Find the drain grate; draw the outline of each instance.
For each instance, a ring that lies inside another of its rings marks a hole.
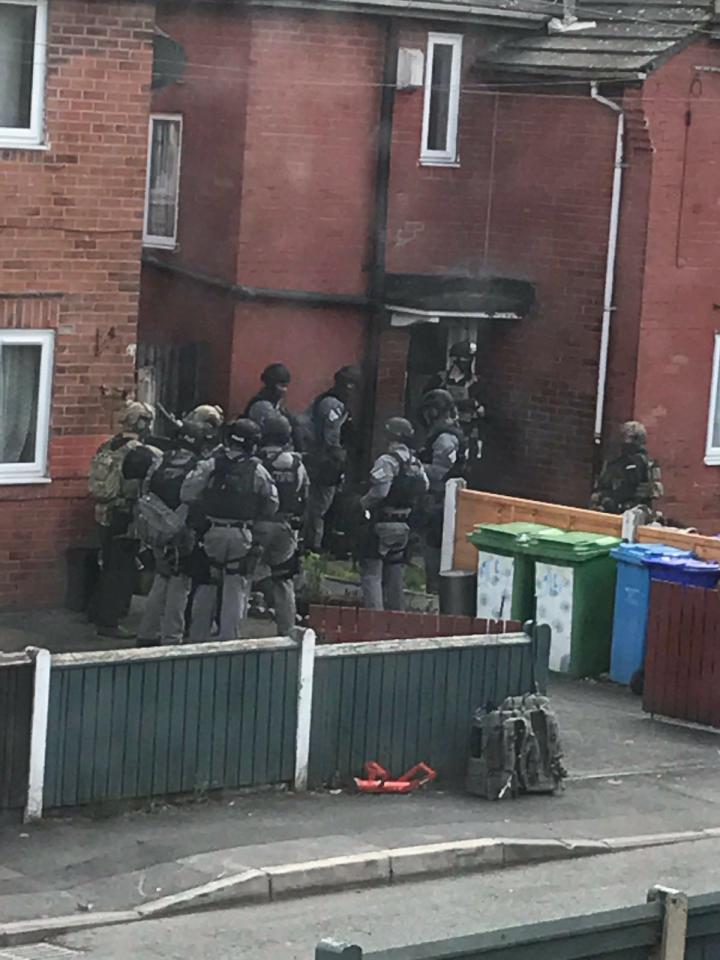
[[[24,946],[12,947],[0,949],[0,960],[72,960],[81,956],[80,952],[51,944],[40,943]]]

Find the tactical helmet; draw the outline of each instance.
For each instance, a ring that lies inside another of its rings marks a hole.
[[[269,365],[264,369],[261,375],[261,381],[269,387],[279,385],[289,385],[291,378],[290,372],[284,364],[277,362]]]
[[[352,365],[345,365],[336,372],[334,377],[336,384],[349,385],[351,384],[356,385],[360,383],[362,376],[360,369],[356,366]]]
[[[420,407],[420,415],[423,420],[432,422],[445,415],[449,415],[455,410],[455,403],[452,396],[447,390],[440,388],[436,388],[428,392],[423,398]]]
[[[261,425],[262,435],[262,442],[267,445],[274,444],[281,446],[285,446],[290,442],[292,434],[291,426],[287,418],[278,412],[274,411],[266,416],[263,420]]]
[[[138,401],[128,401],[120,419],[120,424],[130,430],[136,430],[144,420],[145,426],[149,428],[155,417],[155,412],[153,407],[149,404]]]
[[[261,430],[257,423],[247,418],[240,418],[228,424],[226,437],[228,444],[232,446],[239,447],[251,455],[260,444],[262,435]]]
[[[644,447],[647,441],[647,435],[645,426],[640,421],[627,421],[621,425],[621,435],[624,444],[640,447]]]
[[[450,348],[449,355],[452,358],[470,359],[476,355],[477,351],[477,345],[474,341],[468,340],[464,340],[453,344]]]
[[[409,442],[413,440],[414,436],[414,430],[412,425],[407,419],[400,417],[392,417],[387,420],[384,426],[385,433],[389,438],[403,442]]]
[[[211,439],[217,436],[219,430],[223,423],[224,417],[222,409],[217,406],[205,404],[196,407],[183,419],[182,424],[184,432],[193,439]]]

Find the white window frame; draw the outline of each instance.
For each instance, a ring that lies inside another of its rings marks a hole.
[[[30,126],[26,128],[0,127],[0,148],[43,148],[45,135],[44,118],[46,70],[48,34],[48,0],[0,0],[0,5],[30,6],[36,8],[36,17],[35,40],[33,51],[33,64]]]
[[[143,231],[143,246],[166,249],[175,249],[177,245],[177,236],[179,212],[179,196],[181,173],[183,134],[183,118],[181,114],[154,113],[149,116],[145,201]],[[177,165],[177,177],[175,201],[175,217],[172,237],[153,236],[147,230],[149,211],[151,164],[151,155],[153,139],[153,124],[157,121],[172,121],[180,123]]]
[[[716,414],[720,405],[720,401],[718,397],[718,390],[720,386],[720,332],[716,332],[714,336],[714,343],[713,360],[707,426],[706,447],[704,461],[706,465],[715,466],[720,465],[720,445],[713,446],[713,431]]]
[[[31,463],[0,463],[0,484],[16,484],[49,482],[48,471],[48,451],[49,441],[55,333],[51,330],[20,330],[0,329],[0,346],[17,344],[37,346],[41,346],[40,373],[38,391],[35,461]]]
[[[463,36],[459,34],[429,33],[428,38],[425,75],[423,116],[420,162],[424,165],[455,166],[459,165],[458,154],[458,128],[462,66],[462,50]],[[453,47],[448,108],[448,120],[446,150],[428,149],[429,127],[434,56],[435,46],[439,44]]]

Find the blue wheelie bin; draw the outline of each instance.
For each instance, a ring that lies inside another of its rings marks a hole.
[[[666,555],[667,556],[648,557],[645,561],[649,570],[651,580],[657,580],[708,589],[714,589],[720,579],[720,563],[698,560],[693,557],[685,558]]]
[[[695,561],[691,552],[659,544],[624,543],[612,550],[611,554],[617,561],[617,578],[611,650],[610,677],[615,682],[627,685],[644,664],[651,578],[655,568],[661,573],[668,570],[677,575],[677,565]]]

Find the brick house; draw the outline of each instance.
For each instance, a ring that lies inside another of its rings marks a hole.
[[[152,61],[153,5],[132,0],[50,0],[0,0],[0,502],[0,606],[56,603],[62,596],[64,548],[86,537],[93,521],[86,480],[89,457],[112,429],[115,410],[133,387],[145,178],[145,156]]]
[[[715,172],[720,122],[720,57],[712,36],[712,9],[701,5],[587,2],[576,9],[583,28],[570,32],[557,5],[467,7],[428,1],[401,8],[389,2],[354,3],[320,0],[298,4],[261,0],[248,4],[159,4],[157,25],[180,45],[187,62],[182,80],[153,98],[159,138],[176,136],[157,204],[170,212],[164,237],[146,237],[140,315],[141,373],[153,391],[188,406],[197,396],[212,396],[235,413],[243,408],[265,363],[281,358],[293,369],[292,404],[301,409],[341,363],[361,362],[367,371],[364,411],[375,411],[375,422],[412,404],[425,378],[442,364],[449,342],[469,333],[479,339],[478,371],[487,391],[488,435],[477,483],[489,489],[579,504],[587,502],[594,472],[611,445],[616,424],[632,416],[644,419],[666,476],[667,512],[689,522],[720,523],[712,467],[703,463],[710,389],[720,390],[713,347],[720,221]],[[713,428],[707,461],[720,463],[720,426]]]

